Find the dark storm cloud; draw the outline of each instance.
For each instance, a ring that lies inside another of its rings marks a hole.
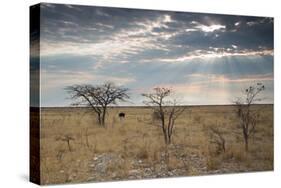
[[[51,48],[59,47],[53,44],[60,42],[69,42],[73,44],[65,44],[75,46],[79,49],[79,44],[96,44],[108,41],[107,45],[120,39],[118,46],[132,39],[136,41],[139,37],[139,43],[131,43],[130,49],[127,48],[120,52],[118,58],[124,58],[146,54],[148,58],[157,55],[158,57],[179,56],[197,50],[209,50],[215,48],[221,48],[229,50],[234,46],[241,50],[248,50],[273,49],[273,22],[272,18],[206,14],[175,12],[142,10],[81,6],[42,4],[42,39]],[[151,42],[153,45],[149,44],[143,48],[140,46],[135,49],[137,44],[142,43],[141,39],[147,43]],[[64,53],[68,51],[62,48],[53,53]],[[92,53],[97,56],[101,54],[96,54],[94,49]],[[87,51],[87,55],[92,55]],[[147,58],[142,55],[142,59]]]
[[[98,40],[100,36],[103,39],[109,35],[115,32],[128,28],[134,28],[137,26],[133,23],[156,17],[158,13],[156,13],[149,11],[145,11],[145,15],[143,11],[135,11],[128,9],[121,9],[109,8],[86,6],[74,6],[60,5],[58,4],[51,7],[47,6],[50,4],[42,4],[43,12],[42,10],[43,25],[43,33],[47,35],[46,37],[57,37],[57,39],[67,40],[67,36],[76,38],[74,37],[80,36],[76,39],[83,39],[90,42]],[[69,38],[72,42],[72,38]]]

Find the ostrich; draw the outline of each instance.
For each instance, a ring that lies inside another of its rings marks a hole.
[[[124,112],[120,112],[118,116],[119,116],[120,120],[124,119],[125,117],[125,113]]]

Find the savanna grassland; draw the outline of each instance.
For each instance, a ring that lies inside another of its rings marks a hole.
[[[245,152],[242,130],[240,129],[235,106],[198,106],[188,107],[176,120],[172,137],[172,143],[168,145],[165,144],[162,131],[159,127],[159,120],[152,117],[153,111],[148,107],[110,107],[106,115],[105,128],[98,125],[95,114],[87,108],[41,108],[41,115],[40,146],[41,168],[41,178],[42,184],[70,183],[90,181],[105,181],[163,177],[185,176],[241,172],[273,170],[273,105],[253,105],[253,109],[261,112],[258,118],[255,133],[249,139],[249,151]],[[120,111],[126,114],[125,118],[119,118]],[[224,149],[221,148],[221,141],[224,141]]]

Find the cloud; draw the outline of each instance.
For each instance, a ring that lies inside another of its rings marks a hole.
[[[188,53],[182,56],[173,58],[163,58],[155,59],[156,61],[161,62],[181,63],[196,59],[206,59],[206,60],[215,58],[234,57],[243,57],[243,56],[247,57],[256,56],[273,56],[273,50],[267,50],[269,49],[263,50],[254,51],[252,50],[236,50],[238,46],[232,45],[232,49],[230,48],[218,48],[208,47],[212,50],[196,50]],[[144,60],[143,63],[151,62],[151,60]],[[211,62],[213,61],[208,61]]]
[[[65,88],[66,86],[78,84],[100,84],[106,81],[109,81],[114,83],[118,85],[125,85],[132,82],[135,82],[135,79],[132,77],[118,76],[102,75],[94,74],[90,72],[67,71],[59,70],[60,71],[55,71],[41,70],[40,74],[41,80],[41,85],[42,91],[47,94],[49,90],[56,89],[58,88],[61,89]]]
[[[250,86],[259,82],[264,83],[267,89],[266,92],[261,95],[265,98],[261,103],[271,103],[273,99],[273,94],[271,90],[273,86],[273,74],[259,75],[254,75],[235,77],[227,76],[223,75],[209,74],[192,74],[186,76],[186,83],[164,84],[156,85],[150,88],[150,90],[155,87],[163,87],[170,88],[173,92],[177,98],[184,102],[183,104],[195,105],[202,104],[211,104],[215,105],[222,104],[227,104],[231,103],[237,97],[242,95],[242,90]]]
[[[204,32],[213,32],[219,30],[224,31],[222,30],[226,28],[226,26],[217,24],[213,24],[215,25],[198,25],[194,27],[197,28],[203,31]]]
[[[161,11],[139,10],[117,8],[65,5],[57,5],[42,3],[40,45],[33,45],[32,54],[40,48],[41,58],[43,100],[45,104],[55,104],[60,101],[64,104],[68,104],[64,101],[65,93],[61,91],[67,85],[87,83],[94,84],[109,80],[129,87],[136,96],[141,91],[146,91],[155,85],[166,85],[174,86],[184,97],[186,102],[201,103],[215,103],[227,103],[227,97],[237,94],[244,86],[259,79],[272,85],[273,81],[273,19],[262,17],[238,16]],[[217,92],[221,94],[221,99],[216,99],[214,94],[208,98],[206,93]],[[141,100],[135,96],[136,102]],[[204,94],[199,93],[204,90]]]
[[[250,21],[246,22],[247,25],[251,27],[259,24],[269,23],[267,22],[272,23],[273,23],[273,19],[271,18],[261,18],[263,19],[253,20],[255,21]]]
[[[188,75],[186,76],[187,80],[188,81],[192,80],[192,83],[196,85],[201,84],[220,83],[224,84],[229,83],[233,83],[254,82],[273,81],[273,76],[271,73],[267,74],[246,75],[240,76],[223,75],[213,74],[202,74],[198,73],[200,74],[194,74]]]
[[[83,42],[83,38],[82,36],[80,42],[75,42],[75,39],[79,40],[80,36],[72,37],[72,41],[57,41],[45,39],[43,37],[41,44],[41,56],[52,56],[66,54],[72,55],[89,56],[96,56],[106,61],[111,60],[129,55],[138,53],[145,50],[153,49],[166,50],[164,45],[157,43],[157,38],[162,38],[167,39],[174,35],[172,34],[159,33],[152,31],[156,28],[168,27],[164,24],[172,22],[170,16],[165,15],[156,18],[155,20],[151,20],[140,22],[134,23],[140,27],[129,29],[122,29],[114,33],[110,36],[108,36],[103,40],[99,42],[87,43],[89,42]],[[114,28],[114,26],[99,23],[95,24],[99,27]],[[75,25],[74,22],[70,24]]]
[[[239,26],[240,24],[240,22],[235,22],[234,24],[235,26]]]
[[[252,83],[273,81],[273,75],[271,74],[260,74],[254,75],[234,76],[228,75],[212,74],[208,74],[197,73],[193,74],[185,75],[185,82],[181,83],[173,84],[161,84],[153,86],[154,87],[164,87],[171,88],[176,91],[181,93],[182,92],[186,93],[190,92],[194,92],[203,91],[202,87],[204,86],[208,86],[215,84],[223,85],[232,84],[237,83],[235,84],[246,83],[250,84]]]
[[[269,49],[274,47],[271,43],[267,44],[265,41],[272,41],[271,38],[263,40],[266,27],[266,32],[270,32],[272,23],[271,19],[265,18],[202,14],[188,13],[190,14],[138,10],[130,11],[127,9],[75,6],[53,5],[49,7],[47,4],[42,13],[42,35],[41,52],[42,56],[51,56],[65,54],[78,55],[82,56],[87,55],[92,55],[106,62],[119,60],[126,61],[131,57],[150,50],[162,50],[161,56],[165,56],[171,53],[181,52],[181,48],[187,48],[191,46],[198,49],[205,50],[210,46],[218,48],[224,48],[234,44],[242,49],[249,49],[254,50],[251,46],[264,46]],[[248,22],[262,23],[266,26],[262,29],[260,27],[253,30],[246,27]],[[241,33],[237,30],[236,26],[239,26]]]

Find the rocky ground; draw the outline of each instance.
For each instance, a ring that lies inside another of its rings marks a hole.
[[[124,156],[124,152],[123,154],[111,152],[94,154],[91,159],[86,161],[80,160],[76,160],[74,165],[76,164],[75,171],[71,170],[70,171],[62,170],[60,172],[61,174],[65,174],[66,180],[65,182],[77,182],[86,181],[90,182],[105,181],[128,180],[173,177],[201,175],[220,174],[242,172],[256,171],[259,169],[248,166],[243,162],[231,157],[220,161],[219,155],[216,159],[220,163],[216,163],[215,166],[208,164],[208,157],[200,153],[200,150],[192,149],[188,152],[184,152],[183,146],[179,145],[172,145],[167,150],[160,153],[160,157],[153,161],[146,159],[148,158],[141,159],[136,157]],[[169,160],[175,160],[171,164]],[[263,166],[260,170],[264,170]]]
[[[268,170],[264,167],[253,167],[249,166],[243,161],[238,161],[234,158],[230,158],[222,160],[218,160],[219,162],[215,167],[210,169],[210,165],[208,162],[207,156],[205,156],[196,151],[183,153],[181,146],[174,146],[167,151],[169,152],[164,151],[160,153],[160,158],[156,161],[152,161],[145,159],[134,158],[122,155],[122,154],[111,152],[95,154],[90,160],[83,160],[77,159],[71,164],[69,164],[70,168],[66,166],[59,171],[60,176],[64,177],[64,183],[94,182],[107,181],[127,180],[146,179],[170,177],[194,176],[197,175],[224,174],[228,173],[247,172],[251,171]],[[177,163],[169,163],[169,158],[176,158]],[[252,163],[259,164],[259,162],[249,161]]]
[[[187,154],[181,154],[180,150],[181,150],[180,146],[172,146],[174,147],[169,149],[169,153],[165,152],[161,152],[161,156],[159,161],[153,164],[150,163],[145,160],[137,159],[124,159],[124,157],[115,153],[108,153],[98,154],[88,163],[90,177],[86,180],[91,181],[103,181],[131,179],[155,178],[166,177],[175,177],[193,175],[202,175],[213,174],[228,173],[248,171],[244,167],[240,167],[235,161],[232,165],[231,161],[221,164],[219,170],[214,169],[208,170],[207,166],[207,162],[205,157],[194,152]],[[167,155],[170,155],[172,153],[182,163],[181,167],[172,168],[167,165]],[[122,168],[125,164],[129,164],[130,168],[126,169],[126,173],[120,173],[120,169],[115,168]]]

